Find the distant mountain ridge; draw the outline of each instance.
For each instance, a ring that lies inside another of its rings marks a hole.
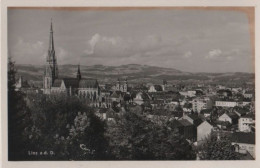
[[[176,69],[145,65],[133,64],[128,64],[126,65],[115,66],[95,65],[91,66],[81,65],[80,66],[82,77],[86,77],[94,78],[98,79],[101,83],[112,82],[119,78],[126,78],[130,81],[138,83],[145,83],[149,82],[156,83],[161,83],[162,80],[165,79],[169,81],[180,80],[206,80],[219,79],[223,78],[223,80],[229,79],[236,80],[248,80],[254,78],[254,74],[246,73],[238,72],[240,73],[196,73],[184,72]],[[16,67],[18,72],[18,76],[24,76],[25,79],[35,81],[42,81],[45,65],[27,65],[17,64]],[[67,65],[59,65],[58,67],[60,76],[69,77],[76,77],[76,74],[78,65],[65,64]]]

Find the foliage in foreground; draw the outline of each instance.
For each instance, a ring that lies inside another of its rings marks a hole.
[[[225,136],[219,137],[214,134],[211,134],[210,136],[206,138],[204,143],[199,146],[198,149],[199,158],[202,160],[238,160],[239,158],[238,154],[235,151],[234,145],[233,147],[230,140],[231,139],[227,136]]]

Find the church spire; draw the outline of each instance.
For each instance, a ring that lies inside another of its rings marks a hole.
[[[49,44],[49,51],[54,51],[54,43],[53,36],[53,32],[52,19],[51,20],[50,33],[50,37],[49,41],[50,39]]]
[[[78,64],[77,79],[80,80],[81,78],[80,65]]]

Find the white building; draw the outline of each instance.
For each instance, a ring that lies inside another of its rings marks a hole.
[[[149,88],[148,92],[159,92],[163,91],[163,87],[160,85],[151,85]]]
[[[213,129],[213,126],[209,123],[206,121],[202,122],[197,128],[197,141],[199,145],[201,142],[203,142],[204,139],[208,137]]]
[[[133,101],[137,104],[140,105],[150,100],[150,99],[149,95],[143,92],[138,92],[135,97]]]
[[[237,124],[239,116],[235,113],[225,113],[221,115],[218,119],[220,121],[225,122],[229,122],[231,124]]]
[[[251,126],[255,124],[255,117],[253,115],[249,114],[246,115],[241,117],[240,118],[238,122],[238,125],[239,131],[244,132],[251,132]]]
[[[198,98],[200,97],[193,99],[192,103],[192,107],[193,111],[200,113],[200,111],[204,109],[208,109],[212,108],[212,101],[207,97]]]
[[[233,101],[215,101],[215,106],[218,107],[231,107],[231,108],[236,106],[239,104],[237,102]]]
[[[182,91],[180,92],[179,92],[182,96],[189,97],[195,97],[196,95],[196,91]]]

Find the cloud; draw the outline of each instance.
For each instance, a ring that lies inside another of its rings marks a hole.
[[[22,64],[42,64],[42,62],[46,59],[46,55],[47,51],[45,45],[42,41],[30,42],[26,41],[22,38],[18,38],[18,39],[17,43],[13,46],[10,47],[10,56],[15,58],[15,62],[16,61]]]
[[[100,45],[101,47],[102,45],[103,49],[109,49],[113,48],[115,51],[116,47],[118,47],[122,46],[123,42],[121,38],[119,37],[111,37],[101,36],[101,35],[97,33],[98,34],[93,35],[91,39],[88,41],[87,48],[84,52],[85,53],[88,55],[92,55],[96,53],[94,52],[99,52],[97,51],[98,47],[100,50]]]
[[[205,58],[210,59],[216,59],[216,58],[221,56],[222,52],[220,49],[214,49],[210,51],[209,52],[206,56]]]
[[[142,38],[138,37],[139,38],[133,38],[131,37],[125,38],[118,36],[109,36],[111,37],[101,35],[97,33],[91,37],[87,42],[87,49],[84,50],[85,56],[104,57],[128,57],[132,55],[141,54],[145,56],[148,56],[154,52],[157,50],[161,49],[162,46],[163,48],[163,42],[161,37],[157,35],[148,35]],[[156,51],[157,52],[162,52],[160,51]]]
[[[217,49],[209,51],[207,55],[204,57],[207,58],[209,60],[225,63],[235,63],[234,61],[242,62],[240,61],[250,59],[252,58],[247,55],[251,55],[250,50],[248,50],[237,48],[232,48],[232,49],[221,51],[223,50]]]

